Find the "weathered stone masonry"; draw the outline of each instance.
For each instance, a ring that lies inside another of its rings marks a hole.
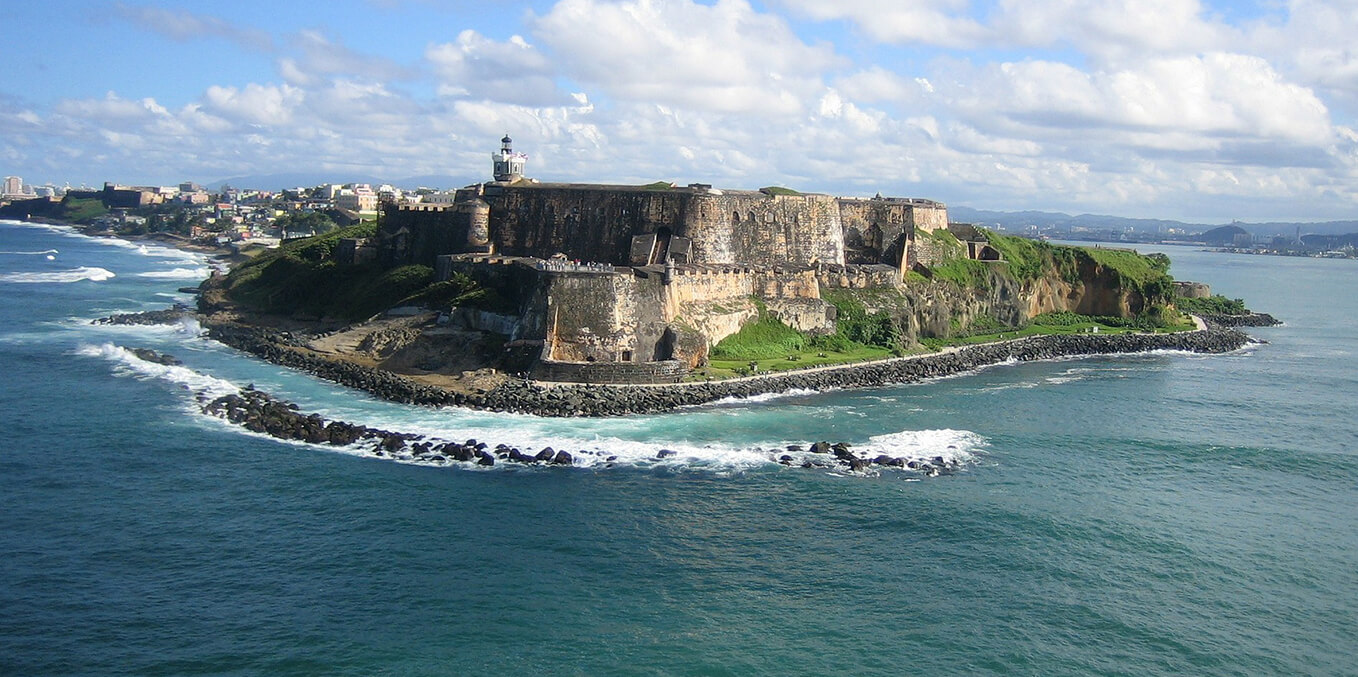
[[[691,367],[705,361],[707,349],[757,315],[759,303],[792,327],[807,331],[834,331],[834,307],[820,299],[819,285],[859,287],[900,284],[903,273],[919,262],[915,233],[948,227],[946,207],[934,201],[892,198],[852,199],[816,194],[719,190],[700,183],[685,187],[539,183],[522,178],[522,156],[514,153],[507,136],[495,159],[497,180],[460,189],[453,205],[386,205],[376,243],[377,255],[388,265],[415,263],[434,266],[444,280],[454,269],[494,288],[517,303],[519,313],[498,323],[515,328],[512,340],[541,341],[545,376],[569,372],[559,364],[631,364],[678,361]],[[592,366],[582,371],[599,374],[608,368]]]

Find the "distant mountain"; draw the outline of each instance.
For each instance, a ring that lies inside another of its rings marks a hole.
[[[410,189],[425,187],[440,189],[450,189],[462,187],[474,182],[463,177],[456,177],[448,175],[425,175],[393,180],[362,174],[348,174],[341,172],[296,172],[259,175],[250,175],[228,178],[206,185],[207,190],[220,190],[224,184],[235,188],[261,190],[279,190],[288,188],[311,187],[329,183],[339,184],[356,183],[367,183],[373,185],[390,184],[399,188]]]
[[[1278,234],[1292,235],[1299,229],[1304,234],[1336,235],[1358,232],[1358,221],[1337,221],[1318,223],[1284,222],[1213,224],[1190,223],[1173,220],[1129,218],[1105,215],[1083,214],[1074,216],[1057,212],[1029,211],[1008,212],[971,209],[967,207],[950,205],[949,212],[951,220],[987,226],[1001,226],[1007,229],[1021,229],[1029,226],[1067,228],[1074,226],[1114,230],[1131,230],[1139,232],[1161,232],[1170,228],[1182,229],[1190,233],[1202,233],[1224,226],[1233,226],[1256,236],[1268,236]]]

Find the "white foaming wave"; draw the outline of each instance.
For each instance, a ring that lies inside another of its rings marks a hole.
[[[462,442],[473,438],[491,446],[505,444],[531,456],[547,447],[572,454],[574,466],[593,469],[618,468],[660,469],[665,471],[732,473],[780,466],[784,456],[788,465],[799,466],[808,461],[826,463],[831,459],[825,454],[812,454],[804,440],[768,440],[741,445],[683,440],[642,441],[589,433],[587,428],[563,431],[549,429],[558,422],[530,416],[491,414],[471,418],[454,425],[440,425],[427,420],[367,422],[373,427],[422,435],[429,440]],[[938,430],[907,430],[870,437],[865,441],[853,441],[851,449],[860,456],[869,458],[884,454],[912,461],[930,462],[941,455],[949,464],[964,465],[975,461],[975,451],[988,444],[985,438],[971,431],[942,429]],[[408,456],[391,458],[418,464],[445,465]],[[788,451],[789,446],[803,447],[801,451]],[[874,473],[887,469],[874,465]]]
[[[191,279],[200,280],[206,278],[211,273],[207,267],[199,268],[177,268],[166,271],[151,271],[136,274],[139,277],[157,279]]]
[[[972,431],[948,429],[931,429],[929,430],[908,430],[880,435],[870,437],[865,446],[875,451],[912,460],[926,461],[940,456],[949,463],[963,464],[974,461],[976,457],[975,452],[985,447],[988,443],[986,438]]]
[[[764,393],[748,396],[731,396],[715,400],[709,403],[694,406],[711,407],[723,407],[762,403],[785,398],[817,394],[824,392],[816,389],[796,388],[784,391]]]
[[[7,220],[1,220],[6,224],[39,229],[70,237],[92,241],[111,246],[126,249],[135,250],[144,255],[156,257],[165,257],[182,258],[193,254],[170,247],[157,244],[147,244],[143,242],[135,242],[112,236],[92,236],[84,234],[72,226],[61,224],[53,224]]]
[[[164,265],[179,266],[188,266],[201,267],[204,262],[200,256],[199,258],[181,258],[162,261],[158,262]],[[186,252],[177,252],[182,257]]]
[[[164,365],[142,360],[125,348],[109,343],[97,345],[83,344],[76,348],[75,354],[88,357],[103,358],[115,364],[115,374],[145,378],[159,379],[179,385],[196,394],[201,394],[211,398],[239,392],[240,388],[231,382],[196,371],[182,365]]]
[[[107,280],[117,276],[113,272],[101,267],[82,266],[78,268],[61,271],[45,272],[38,272],[8,273],[0,274],[0,282],[21,283],[69,283],[87,280],[98,282]]]
[[[138,243],[127,243],[136,245],[138,252],[146,256],[176,259],[183,259],[194,255],[190,252],[187,252],[167,245]]]
[[[49,250],[37,251],[0,251],[0,255],[54,255],[60,252],[56,249],[47,249]]]
[[[998,392],[1016,389],[1029,389],[1039,387],[1041,384],[1037,382],[1026,381],[1022,382],[1018,382],[978,388],[977,392]]]
[[[177,321],[163,324],[104,324],[94,323],[97,318],[79,317],[68,317],[64,324],[69,327],[84,331],[116,333],[120,336],[139,335],[162,337],[169,335],[180,335],[194,337],[203,335],[205,331],[195,316],[181,316]]]
[[[449,425],[410,421],[348,420],[372,427],[417,435],[434,444],[478,439],[492,446],[502,444],[517,448],[531,456],[547,447],[573,455],[573,467],[598,470],[610,468],[654,469],[671,472],[706,472],[726,474],[779,466],[779,460],[786,455],[794,466],[810,460],[826,463],[827,455],[786,451],[789,441],[771,441],[745,445],[693,442],[686,440],[656,442],[623,439],[615,436],[590,434],[587,427],[571,431],[548,430],[553,421],[527,416],[487,414]],[[140,359],[128,349],[109,343],[80,345],[75,352],[79,355],[112,361],[116,374],[145,379],[156,379],[176,384],[195,396],[189,401],[195,414],[229,426],[219,418],[201,412],[196,401],[240,392],[239,385],[180,365],[163,365]],[[860,455],[885,454],[924,462],[940,455],[950,463],[968,463],[975,449],[985,444],[984,438],[968,431],[926,430],[883,434],[853,445]],[[392,453],[374,451],[372,441],[361,441],[346,447],[281,440],[274,440],[346,454],[417,465],[438,466],[456,465],[479,470],[527,469],[522,465],[502,462],[490,467],[413,456],[408,449]],[[270,439],[274,438],[231,425],[231,429],[241,434]]]

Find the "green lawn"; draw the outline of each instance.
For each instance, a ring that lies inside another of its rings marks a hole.
[[[711,359],[707,367],[696,370],[693,375],[694,380],[703,380],[707,378],[720,379],[812,367],[844,364],[889,358],[894,356],[889,349],[872,346],[863,346],[849,351],[818,350],[814,349],[788,353],[778,357],[769,357],[754,359]],[[752,373],[748,367],[752,361],[757,365],[757,369]]]

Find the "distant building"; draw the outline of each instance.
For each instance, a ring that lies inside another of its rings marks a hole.
[[[7,198],[20,198],[29,197],[33,194],[27,190],[21,177],[15,176],[8,176],[4,178],[3,191],[0,191],[0,197]]]
[[[334,198],[335,206],[342,209],[359,212],[376,212],[379,201],[379,195],[367,184],[356,184],[351,188],[342,189]]]

